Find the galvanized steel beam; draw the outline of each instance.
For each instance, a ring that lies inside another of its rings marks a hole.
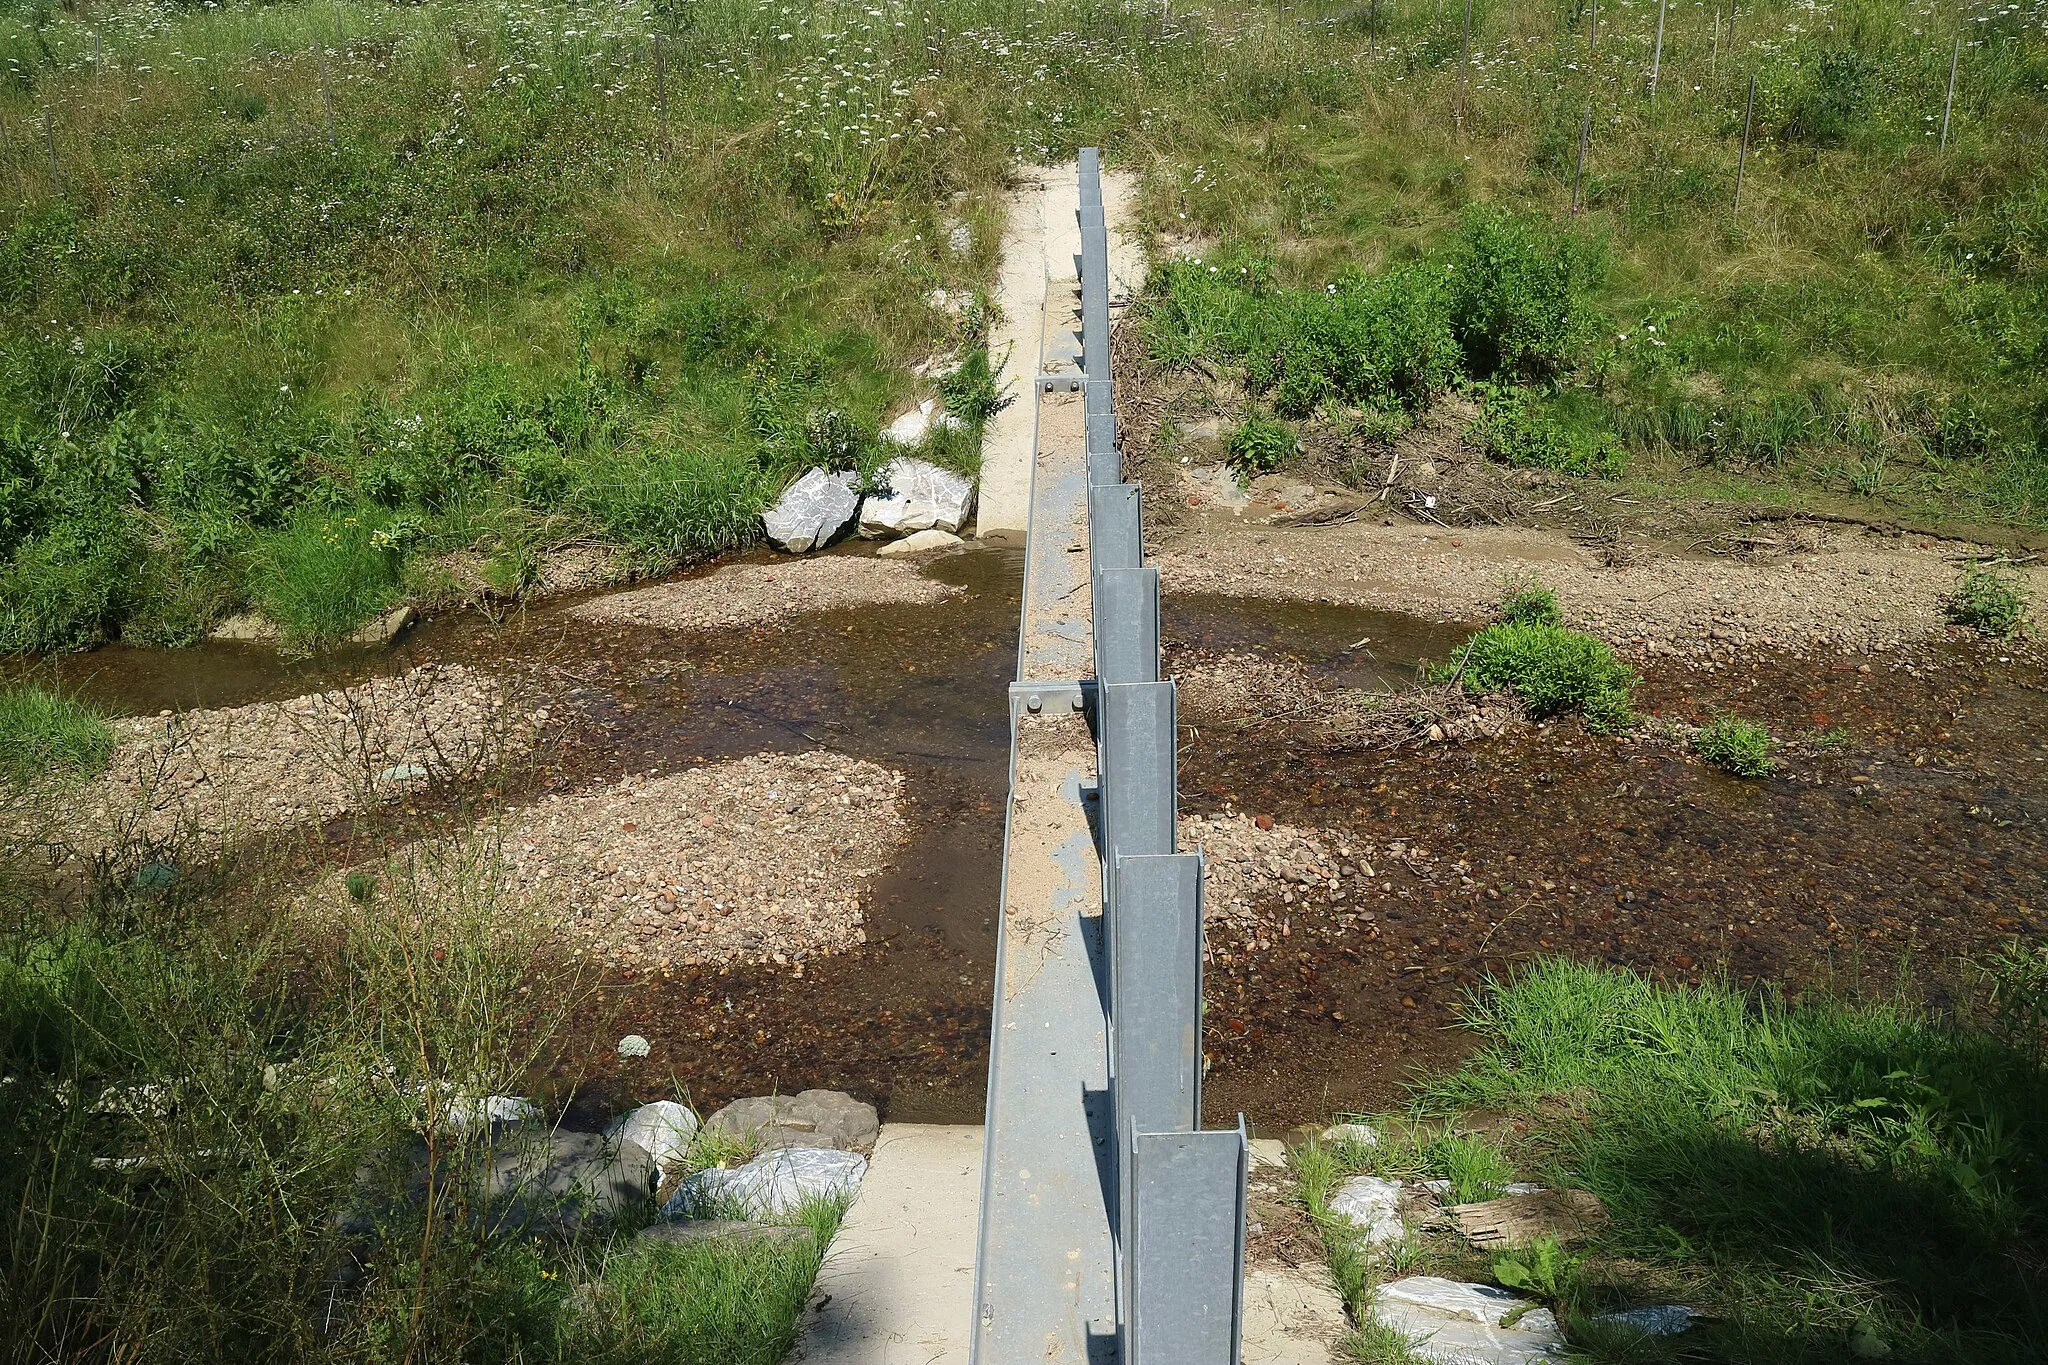
[[[1139,567],[1143,561],[1141,487],[1134,483],[1093,484],[1088,491],[1091,569],[1095,574],[1110,569]]]
[[[1241,1116],[1236,1130],[1134,1133],[1128,1178],[1134,1187],[1124,1257],[1128,1307],[1123,1338],[1123,1365],[1238,1365],[1241,1341],[1243,1244],[1249,1145]]]
[[[1093,575],[1093,604],[1096,679],[1101,684],[1158,682],[1160,664],[1160,606],[1158,569],[1151,567],[1105,569]]]

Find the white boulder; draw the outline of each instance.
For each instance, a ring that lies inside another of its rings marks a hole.
[[[843,531],[854,518],[861,502],[855,487],[857,475],[850,471],[835,474],[814,467],[789,487],[773,507],[763,514],[763,527],[771,543],[790,553],[804,553],[823,546]]]
[[[1373,1320],[1409,1340],[1413,1354],[1439,1365],[1538,1365],[1567,1358],[1567,1345],[1553,1313],[1502,1288],[1426,1276],[1413,1276],[1381,1286],[1375,1293],[1369,1310]],[[1501,1324],[1512,1315],[1512,1326]]]
[[[528,1100],[520,1097],[502,1095],[477,1096],[455,1095],[449,1099],[440,1120],[446,1129],[457,1132],[466,1132],[481,1126],[493,1128],[502,1125],[517,1125],[536,1121],[542,1117],[542,1111]]]
[[[1345,1180],[1327,1201],[1330,1212],[1345,1219],[1358,1228],[1366,1244],[1378,1246],[1402,1240],[1407,1233],[1400,1209],[1403,1187],[1401,1182],[1363,1174]]]
[[[663,1100],[641,1106],[619,1117],[606,1129],[606,1138],[615,1141],[636,1143],[649,1153],[659,1170],[682,1158],[692,1143],[700,1125],[698,1117],[692,1109],[678,1102]]]
[[[1379,1135],[1373,1127],[1364,1122],[1346,1122],[1330,1126],[1321,1133],[1321,1140],[1325,1143],[1336,1145],[1349,1143],[1362,1148],[1376,1148],[1379,1144]]]
[[[969,480],[924,460],[905,457],[894,459],[880,473],[881,490],[869,495],[861,507],[860,533],[867,536],[898,536],[933,528],[955,534],[965,525],[974,505],[974,486]]]
[[[795,1214],[806,1200],[853,1194],[867,1170],[867,1159],[856,1152],[839,1149],[790,1147],[767,1150],[740,1167],[707,1169],[689,1177],[661,1210],[669,1218],[715,1215],[762,1219]]]

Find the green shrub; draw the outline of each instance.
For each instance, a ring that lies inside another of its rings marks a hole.
[[[1987,637],[2001,639],[2010,638],[2026,624],[2029,592],[2016,574],[1980,562],[1965,566],[1956,586],[1944,602],[1947,617],[1952,623],[1968,627]]]
[[[1605,254],[1570,232],[1548,228],[1538,220],[1491,208],[1475,208],[1468,214],[1450,256],[1450,316],[1473,376],[1535,381],[1552,378],[1570,368],[1600,318],[1589,296],[1605,275]]]
[[[1523,388],[1491,389],[1486,396],[1484,410],[1470,433],[1493,456],[1513,466],[1546,468],[1582,476],[1613,478],[1625,471],[1626,450],[1613,432],[1594,425],[1559,405]]]
[[[102,768],[111,753],[116,739],[99,711],[73,698],[50,692],[36,686],[23,684],[0,688],[0,774],[18,781],[30,781],[56,770],[88,775]]]
[[[133,576],[140,554],[131,517],[119,507],[103,505],[62,516],[16,545],[10,562],[0,566],[0,653],[56,651],[87,646],[114,634],[133,597]]]
[[[1495,1253],[1492,1267],[1495,1280],[1506,1288],[1522,1291],[1553,1307],[1571,1308],[1576,1306],[1584,1291],[1582,1259],[1565,1251],[1554,1235],[1545,1234],[1528,1245]]]
[[[1480,631],[1464,646],[1453,673],[1476,692],[1512,691],[1538,719],[1569,712],[1582,714],[1588,729],[1601,734],[1625,728],[1632,720],[1632,692],[1639,679],[1602,640],[1556,625],[1503,622]]]
[[[1713,720],[1699,730],[1693,741],[1693,748],[1703,759],[1737,776],[1751,778],[1765,777],[1775,769],[1775,762],[1772,756],[1775,743],[1765,726],[1724,715]]]
[[[1498,617],[1503,623],[1554,626],[1561,624],[1561,613],[1554,592],[1532,577],[1521,579],[1510,579],[1497,608]]]
[[[292,648],[314,649],[340,642],[396,600],[401,542],[389,533],[393,519],[371,508],[307,508],[286,527],[259,541],[253,555],[251,597],[261,612],[280,627]]]
[[[1254,412],[1248,415],[1226,439],[1226,449],[1230,465],[1241,477],[1249,478],[1275,471],[1298,451],[1298,440],[1292,429],[1283,423]]]

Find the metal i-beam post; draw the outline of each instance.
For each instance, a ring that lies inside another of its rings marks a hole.
[[[1104,941],[1110,948],[1110,980],[1114,981],[1115,922],[1118,893],[1113,873],[1119,856],[1172,853],[1176,846],[1177,792],[1177,693],[1173,681],[1098,683],[1101,819],[1104,903]]]
[[[1242,1276],[1249,1145],[1242,1115],[1235,1130],[1147,1133],[1140,1130],[1130,1134],[1131,1160],[1124,1173],[1131,1184],[1130,1225],[1123,1234],[1127,1310],[1122,1365],[1239,1365],[1242,1321]]]
[[[1110,569],[1137,568],[1143,561],[1141,490],[1139,485],[1123,483],[1091,484],[1088,495],[1091,572],[1098,573]]]
[[[1119,857],[1115,876],[1121,890],[1112,955],[1112,994],[1116,1012],[1113,1026],[1112,1089],[1119,1144],[1119,1240],[1128,1250],[1135,1192],[1131,1136],[1135,1132],[1177,1132],[1198,1129],[1200,1122],[1200,1045],[1203,859],[1199,853]],[[1125,1290],[1123,1322],[1129,1323],[1128,1274],[1119,1276]]]
[[[1093,576],[1095,665],[1098,684],[1158,682],[1160,669],[1160,606],[1158,569],[1151,567],[1105,569]]]

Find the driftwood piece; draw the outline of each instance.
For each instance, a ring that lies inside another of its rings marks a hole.
[[[1478,1247],[1520,1247],[1549,1235],[1562,1243],[1583,1239],[1606,1225],[1610,1218],[1597,1196],[1582,1190],[1548,1190],[1533,1193],[1509,1195],[1493,1200],[1454,1206],[1448,1210],[1462,1234]]]

